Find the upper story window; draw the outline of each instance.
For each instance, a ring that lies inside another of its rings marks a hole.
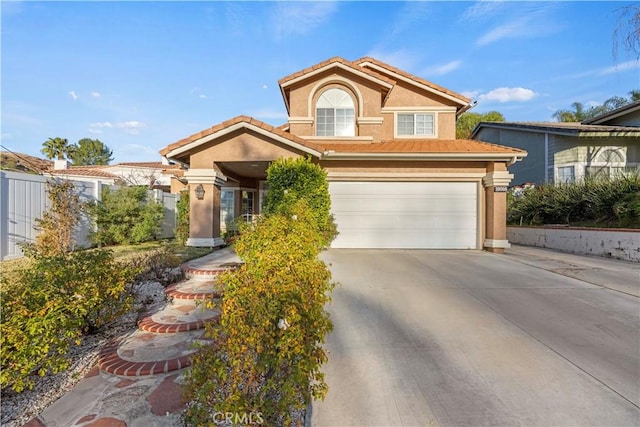
[[[332,88],[325,91],[319,98],[316,105],[316,136],[355,136],[355,111],[353,99],[346,91],[336,88]]]
[[[432,113],[397,113],[397,126],[396,128],[398,136],[435,136],[435,115]]]

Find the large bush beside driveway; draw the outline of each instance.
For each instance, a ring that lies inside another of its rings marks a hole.
[[[618,175],[614,178],[590,178],[575,183],[542,185],[527,189],[520,194],[510,193],[508,199],[508,210],[507,223],[518,225],[540,225],[559,224],[585,226],[640,228],[640,173]]]
[[[212,425],[222,420],[221,414],[232,414],[231,421],[238,423],[258,420],[265,425],[302,425],[305,406],[314,398],[323,398],[328,390],[320,367],[328,360],[323,345],[326,336],[333,327],[325,307],[334,286],[327,266],[317,257],[334,237],[336,229],[330,213],[330,201],[325,172],[307,159],[288,160],[282,159],[273,163],[268,170],[269,193],[265,213],[256,223],[241,224],[240,233],[234,245],[237,254],[244,263],[238,270],[222,274],[217,280],[225,290],[221,303],[221,323],[207,326],[207,337],[213,341],[213,345],[204,347],[195,356],[186,380],[185,399],[188,403],[185,419],[189,425]]]

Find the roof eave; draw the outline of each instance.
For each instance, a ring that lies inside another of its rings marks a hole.
[[[357,75],[367,80],[372,81],[388,89],[392,89],[393,85],[379,78],[373,76],[354,67],[350,67],[340,62],[333,62],[311,71],[307,73],[283,82],[281,80],[280,86],[283,91],[287,87],[310,78],[316,75],[326,71],[332,68],[339,68]]]
[[[326,151],[322,153],[322,159],[351,160],[427,160],[458,161],[462,160],[469,161],[517,161],[527,156],[527,152],[497,153],[358,153],[344,152]]]
[[[470,104],[468,103],[472,100],[459,98],[431,87],[415,81],[395,72],[370,61],[364,61],[358,65],[363,66],[368,66],[377,70],[388,73],[394,76],[394,78],[421,88],[427,91],[460,104],[462,108]]]
[[[175,161],[179,163],[184,163],[179,160],[179,156],[188,152],[201,145],[243,128],[249,129],[255,132],[269,137],[291,147],[320,158],[321,153],[298,142],[293,141],[247,122],[239,122],[221,130],[195,140],[189,143],[171,150],[168,150],[164,156],[169,160]]]

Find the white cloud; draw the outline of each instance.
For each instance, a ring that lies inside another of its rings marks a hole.
[[[597,74],[602,76],[616,73],[640,68],[640,61],[635,60],[631,60],[623,63],[601,69],[596,71]]]
[[[518,36],[532,29],[527,24],[527,19],[518,19],[518,20],[507,23],[494,28],[476,41],[476,45],[480,46],[484,46],[502,39],[509,37]]]
[[[323,1],[319,2],[277,2],[273,10],[271,18],[271,26],[277,39],[284,39],[290,36],[306,34],[314,30],[324,22],[337,8],[337,2],[331,1]]]
[[[89,132],[96,134],[103,133],[103,129],[108,129],[113,128],[120,129],[124,129],[127,134],[136,135],[140,133],[140,129],[147,127],[147,125],[141,122],[133,120],[134,121],[129,121],[112,123],[108,121],[104,122],[97,122],[89,124]]]
[[[490,91],[484,94],[478,95],[478,100],[483,101],[496,101],[501,103],[510,102],[519,102],[528,101],[539,95],[530,89],[519,87],[510,88],[508,87],[502,87]]]
[[[262,89],[266,89],[264,90],[268,89],[268,85],[264,84],[262,85]]]
[[[462,60],[455,60],[445,64],[429,67],[422,71],[420,74],[428,77],[431,76],[440,76],[446,74],[455,70],[459,68],[462,64]]]
[[[68,93],[70,96],[74,101],[78,99],[78,95],[74,92],[76,91],[69,91]]]
[[[111,128],[113,127],[112,123],[108,122],[101,122],[91,123],[89,126],[92,128]]]
[[[508,16],[501,19],[503,23],[494,27],[478,39],[475,44],[478,46],[484,46],[506,38],[534,38],[546,36],[560,31],[562,27],[554,21],[553,11],[558,7],[562,7],[554,3],[532,2],[513,9],[515,12],[514,16]]]
[[[128,134],[132,135],[136,135],[140,133],[140,129],[147,127],[144,123],[138,121],[132,120],[133,121],[120,122],[115,124],[115,128],[124,129]]]
[[[201,94],[200,93],[199,98],[203,99],[207,99],[208,98],[207,95]]]
[[[466,9],[461,18],[461,20],[466,21],[481,21],[486,19],[502,6],[502,1],[487,1],[483,0],[476,2],[471,6]]]
[[[91,92],[91,96],[94,98],[100,98],[101,96],[102,95],[98,92],[95,91]]]
[[[464,91],[460,92],[462,95],[468,98],[473,99],[477,97],[481,92],[481,90],[473,90],[471,91]]]

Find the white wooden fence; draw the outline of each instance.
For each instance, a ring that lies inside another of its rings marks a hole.
[[[15,258],[23,256],[20,247],[21,243],[34,243],[38,231],[36,227],[36,219],[41,217],[50,205],[46,191],[48,178],[43,176],[4,171],[0,171],[0,260]],[[160,190],[149,190],[149,196],[164,205],[164,219],[160,238],[174,237],[177,223],[177,213],[176,204],[180,195],[164,193]],[[105,185],[97,181],[73,181],[82,201],[100,200],[102,189]],[[89,234],[92,229],[92,225],[87,216],[83,215],[78,226],[75,231],[76,246],[86,247],[90,246]]]

